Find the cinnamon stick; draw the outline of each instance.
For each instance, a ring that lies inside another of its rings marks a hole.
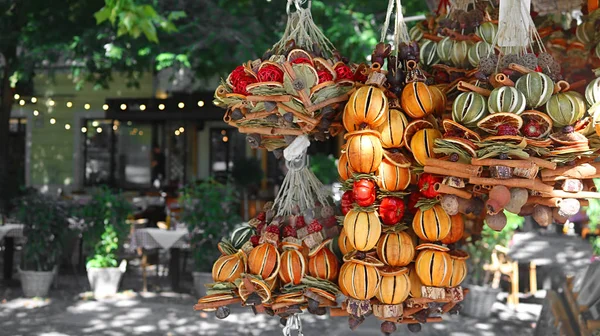
[[[485,178],[477,177],[469,177],[469,183],[474,184],[480,184],[483,186],[489,185],[487,186],[503,185],[507,187],[525,188],[542,192],[550,192],[552,189],[552,187],[544,184],[540,181],[536,179],[519,179],[521,178],[503,179]]]
[[[586,191],[597,192],[597,188],[593,180],[591,179],[586,180],[582,181],[585,189],[584,190]]]
[[[194,305],[193,309],[197,311],[197,310],[212,309],[242,302],[241,298],[237,297],[238,298],[235,298],[213,302],[201,303]]]
[[[265,111],[261,112],[248,113],[244,116],[244,120],[250,120],[261,119],[273,114],[278,113],[276,112],[270,111],[272,112]]]
[[[323,108],[332,104],[343,102],[348,100],[349,96],[348,94],[344,94],[344,95],[336,97],[331,98],[314,105],[310,105],[306,108],[308,112],[313,113],[313,112]]]
[[[535,168],[536,164],[530,161],[524,160],[512,160],[514,159],[509,160],[489,159],[479,159],[473,158],[470,163],[475,166],[505,166],[515,168],[530,169]]]
[[[502,73],[499,73],[495,75],[495,81],[503,86],[509,86],[514,87],[515,83],[509,77]]]
[[[287,102],[291,101],[292,96],[288,95],[274,95],[270,96],[250,95],[252,96],[247,96],[246,100],[252,102],[262,102],[266,101],[279,102]]]
[[[544,205],[550,207],[558,207],[562,200],[561,198],[552,197],[550,198],[546,197],[534,196],[530,196],[527,201],[526,204],[535,204]]]
[[[465,92],[476,92],[488,98],[491,93],[491,91],[477,86],[469,83],[465,81],[459,81],[457,86],[458,90]]]
[[[443,38],[443,37],[427,33],[423,33],[423,38],[436,42],[440,42]]]
[[[269,135],[273,135],[273,127],[239,127],[238,130],[241,133],[250,134],[257,133],[255,134]]]
[[[587,178],[593,178],[594,175],[600,174],[600,163],[586,163],[575,166],[566,166],[558,168],[553,171],[542,171],[542,179],[548,181],[552,181],[569,178],[576,178],[580,179]]]
[[[445,194],[455,195],[462,198],[466,199],[470,199],[472,198],[472,194],[464,190],[459,189],[440,183],[435,183],[434,186],[434,190],[438,192],[438,193]]]
[[[539,167],[547,169],[554,170],[557,168],[557,164],[554,162],[547,161],[539,158],[533,157],[529,157],[527,160],[532,162],[538,165]]]
[[[432,158],[427,158],[425,164],[427,166],[432,166],[446,169],[451,170],[459,170],[464,171],[469,174],[473,176],[480,176],[483,170],[482,167],[469,164],[460,163],[458,162],[454,162],[443,160]]]
[[[273,128],[272,130],[272,134],[277,135],[302,135],[306,132],[300,129],[282,128]]]
[[[449,171],[446,169],[438,167],[430,166],[425,166],[424,168],[424,172],[432,174],[435,174],[445,176],[452,176],[464,178],[473,178],[474,176],[462,171]]]
[[[513,70],[518,72],[522,74],[526,74],[534,71],[530,69],[520,65],[518,64],[512,63],[507,67],[511,70]]]
[[[295,117],[304,122],[314,127],[314,126],[318,125],[319,121],[320,120],[318,120],[300,112],[286,105],[281,103],[277,103],[277,107],[283,109],[284,111],[292,113]]]
[[[569,90],[576,90],[587,85],[587,81],[582,79],[583,80],[580,80],[570,84],[570,86]]]
[[[309,96],[305,89],[303,89],[297,91],[301,101],[302,101],[305,107],[309,106],[312,104]],[[291,63],[286,61],[282,65],[284,70],[292,80],[293,81],[297,79],[295,72],[292,67]]]
[[[569,91],[570,87],[570,84],[562,79],[555,84],[554,93],[555,94],[559,92],[564,92]]]
[[[400,321],[398,321],[398,323],[403,324],[408,324],[421,323],[416,320],[411,318],[404,318]],[[426,319],[426,323],[438,323],[443,321],[442,318],[443,317],[429,317]]]
[[[583,191],[574,193],[562,191],[563,190],[554,190],[552,191],[547,193],[543,193],[543,195],[546,195],[551,197],[570,198],[592,199],[600,199],[600,193],[596,192]]]

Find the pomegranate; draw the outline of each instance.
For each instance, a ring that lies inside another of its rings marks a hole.
[[[519,135],[519,132],[517,128],[513,126],[509,125],[500,125],[499,127],[498,125],[497,135],[502,136],[515,136]]]
[[[543,132],[542,131],[541,127],[542,127],[540,123],[534,120],[530,120],[523,126],[522,130],[523,134],[527,137],[532,138],[536,138],[541,136]]]

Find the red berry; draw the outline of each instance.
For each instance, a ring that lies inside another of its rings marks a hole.
[[[260,220],[261,221],[265,221],[266,217],[266,213],[264,211],[257,213],[256,219]]]
[[[280,233],[279,227],[275,225],[269,225],[266,230],[266,232],[278,234]]]
[[[345,215],[353,208],[354,200],[353,191],[351,190],[347,190],[343,195],[341,199],[341,206],[342,214]]]
[[[520,133],[519,132],[517,128],[510,125],[500,125],[499,127],[498,125],[497,135],[502,136],[516,136]]]
[[[317,221],[319,220],[312,220],[314,221],[310,223],[307,228],[308,233],[310,234],[314,233],[319,232],[323,229],[323,226]]]
[[[399,223],[402,219],[404,215],[405,207],[403,200],[397,197],[386,197],[381,200],[379,208],[379,214],[381,218],[382,223],[386,225],[395,225]]]
[[[305,221],[303,216],[298,216],[296,219],[296,229],[299,229],[305,227],[306,225]]]
[[[376,193],[375,184],[372,180],[368,179],[361,179],[354,182],[352,191],[354,200],[359,206],[363,207],[367,207],[371,205],[375,202],[376,198]]]
[[[258,234],[261,234],[264,228],[265,224],[266,223],[262,222],[261,223],[257,225],[256,230]]]
[[[289,226],[284,227],[283,232],[283,234],[282,234],[284,238],[289,237],[297,237],[297,233],[296,229],[288,225]]]
[[[259,244],[260,238],[261,237],[257,235],[253,235],[252,237],[251,235],[250,241],[254,247],[258,246]]]
[[[325,226],[328,228],[330,228],[336,226],[338,223],[336,218],[334,217],[336,216],[333,216],[326,218],[324,221]]]
[[[522,131],[525,136],[530,138],[534,138],[538,137],[542,135],[541,124],[538,122],[534,120],[530,120],[523,126]]]
[[[434,198],[439,194],[434,188],[434,184],[443,182],[441,177],[437,177],[432,174],[424,173],[419,176],[418,186],[420,193],[427,198]]]

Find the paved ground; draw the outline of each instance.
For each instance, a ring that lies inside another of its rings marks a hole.
[[[226,320],[217,320],[212,313],[195,312],[191,309],[196,300],[192,295],[166,291],[144,294],[127,290],[111,300],[95,301],[86,294],[87,279],[82,276],[66,276],[62,275],[58,288],[51,289],[51,296],[46,299],[24,299],[19,284],[0,287],[0,336],[64,336],[103,335],[112,336],[137,335],[155,336],[162,335],[262,335],[283,335],[278,319],[266,316],[256,316],[248,309],[236,308]],[[444,323],[425,325],[420,335],[481,336],[506,335],[531,335],[533,325],[542,307],[538,304],[521,304],[515,312],[498,300],[492,308],[493,314],[491,318],[482,320],[461,316],[446,317]],[[346,320],[342,318],[316,317],[307,314],[302,316],[304,335],[325,335],[330,336],[353,335],[361,336],[380,335],[378,322],[372,317],[353,333],[349,331]],[[133,288],[139,286],[138,277],[129,273],[122,287]],[[397,334],[408,334],[406,326],[400,326]],[[165,284],[169,281],[164,278],[154,283]],[[189,281],[184,281],[184,287],[191,288]]]

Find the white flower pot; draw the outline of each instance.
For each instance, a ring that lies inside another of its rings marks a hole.
[[[211,273],[201,272],[193,272],[193,283],[195,292],[198,297],[202,297],[206,296],[206,288],[204,285],[209,283],[213,283],[214,282]]]
[[[23,292],[26,297],[45,297],[48,295],[49,289],[52,283],[57,272],[57,268],[55,265],[53,271],[42,272],[34,271],[24,271],[19,269],[21,285]]]
[[[126,269],[126,261],[122,261],[120,267],[102,268],[87,268],[87,274],[90,285],[96,299],[100,299],[113,296],[118,292],[119,284],[123,274]]]

